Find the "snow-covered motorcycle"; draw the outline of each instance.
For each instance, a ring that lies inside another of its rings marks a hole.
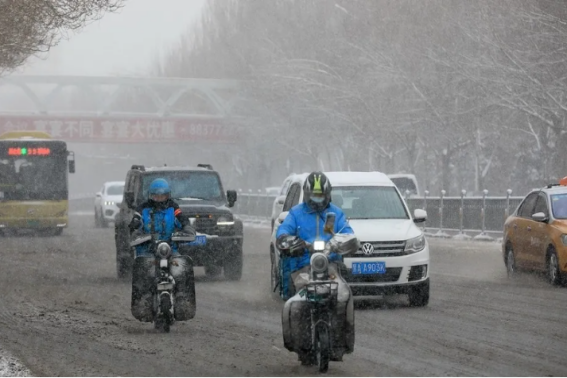
[[[155,235],[135,232],[132,236],[131,247],[146,245],[148,256],[137,256],[134,261],[132,288],[132,313],[139,321],[154,322],[155,329],[169,333],[172,324],[176,321],[183,321],[191,319],[195,316],[196,304],[194,273],[192,260],[187,256],[172,253],[172,246],[179,248],[184,244],[194,242],[196,238],[194,230],[186,230],[173,233],[171,241],[161,240]]]
[[[340,319],[336,316],[337,311],[339,291],[340,269],[330,269],[329,254],[333,252],[343,255],[356,252],[359,247],[359,242],[355,235],[338,233],[333,235],[330,241],[316,240],[312,243],[307,243],[296,236],[291,236],[281,241],[278,247],[282,253],[292,254],[302,254],[306,247],[310,252],[310,266],[308,279],[303,288],[287,302],[282,315],[282,321],[285,347],[289,350],[298,353],[301,363],[307,365],[317,363],[320,372],[326,372],[334,351],[334,340],[345,340],[342,344],[346,344],[351,351],[354,347],[354,313],[351,302],[345,301],[348,306],[340,313],[346,317],[346,321]],[[307,311],[297,310],[305,315],[296,317],[297,321],[305,324],[293,324],[292,308],[294,304],[302,305],[307,304]],[[310,340],[299,340],[307,331],[311,334]],[[330,223],[328,218],[334,218],[330,212],[326,223]],[[347,295],[351,295],[345,283]],[[324,228],[332,230],[332,225]],[[342,355],[337,360],[342,360]]]

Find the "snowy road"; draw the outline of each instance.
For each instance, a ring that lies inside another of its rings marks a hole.
[[[0,345],[21,361],[35,375],[90,376],[94,375],[157,376],[201,375],[208,376],[318,376],[316,369],[301,367],[295,355],[284,349],[281,333],[280,312],[282,303],[271,297],[268,288],[269,279],[268,230],[249,227],[245,234],[245,267],[242,281],[237,283],[206,279],[201,268],[197,269],[197,316],[193,321],[174,324],[170,334],[155,333],[151,324],[138,322],[130,314],[130,285],[115,279],[113,229],[92,229],[92,216],[73,216],[70,228],[59,238],[7,237],[1,240],[3,261],[0,267]],[[567,288],[552,288],[540,276],[525,274],[512,281],[507,280],[498,244],[430,240],[432,255],[432,299],[427,308],[408,308],[404,297],[392,297],[356,311],[356,342],[354,354],[345,356],[344,362],[331,362],[328,375],[354,376],[475,375],[513,375],[522,376],[567,375],[565,352],[567,348]]]

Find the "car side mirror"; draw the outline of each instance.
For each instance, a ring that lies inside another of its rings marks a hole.
[[[427,217],[427,213],[425,210],[421,209],[415,209],[414,212],[414,223],[422,223],[426,221]]]
[[[279,196],[276,201],[277,204],[279,205],[283,205],[285,201],[286,196]]]
[[[285,219],[289,213],[290,212],[286,211],[281,213],[280,213],[278,217],[278,221],[280,224],[284,222]]]
[[[134,206],[134,193],[132,192],[125,192],[124,195],[124,200],[129,208],[133,208]]]
[[[96,197],[102,197],[102,193],[101,192],[97,192],[96,195]]]
[[[537,222],[546,222],[548,221],[548,217],[543,212],[539,212],[532,215],[532,219]]]
[[[228,207],[233,207],[235,202],[237,201],[237,192],[234,190],[227,190],[227,193]]]

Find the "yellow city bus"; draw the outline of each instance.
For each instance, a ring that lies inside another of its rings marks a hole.
[[[11,131],[0,135],[0,232],[30,229],[53,235],[60,235],[68,223],[68,173],[75,173],[74,153],[67,150],[66,142],[59,140],[53,140],[49,134],[39,131]]]

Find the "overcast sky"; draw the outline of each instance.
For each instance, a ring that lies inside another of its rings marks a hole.
[[[18,70],[18,74],[63,75],[85,75],[89,76],[106,75],[141,75],[146,76],[157,55],[161,55],[177,43],[181,34],[189,30],[189,28],[200,15],[204,0],[127,0],[125,6],[119,13],[106,15],[100,20],[91,24],[76,34],[70,34],[68,40],[64,40],[56,47],[51,50],[46,60],[31,58],[23,68]]]

